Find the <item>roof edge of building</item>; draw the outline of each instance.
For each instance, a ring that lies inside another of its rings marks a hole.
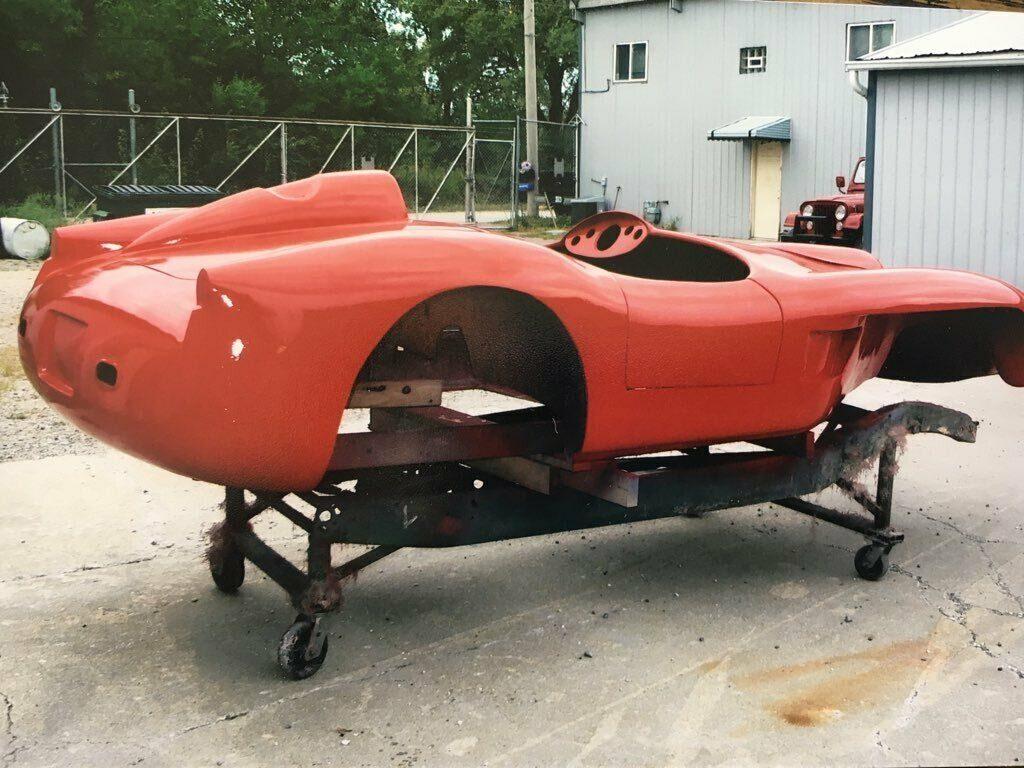
[[[602,8],[629,5],[635,5],[653,2],[664,2],[664,0],[577,0],[576,6],[579,11],[585,11],[597,10]]]
[[[953,68],[1011,66],[1024,66],[1024,51],[1008,51],[1000,53],[988,53],[973,55],[956,54],[932,56],[923,56],[893,59],[882,59],[848,62],[846,69],[851,71]]]

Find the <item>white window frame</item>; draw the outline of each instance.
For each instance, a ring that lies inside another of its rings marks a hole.
[[[847,64],[858,60],[849,58],[851,34],[852,28],[857,27],[869,27],[869,49],[866,55],[880,49],[873,48],[874,34],[873,36],[873,27],[887,25],[892,27],[892,45],[897,42],[896,31],[897,33],[896,23],[894,19],[860,22],[847,22],[846,29],[844,53],[844,59]]]
[[[740,55],[740,65],[739,74],[741,75],[765,73],[767,70],[767,44],[757,45],[741,46],[739,51]],[[751,69],[746,63],[750,59],[744,59],[744,51],[750,51],[753,50],[761,50],[762,52],[760,56],[761,62],[760,68],[756,69]],[[749,67],[744,71],[744,66]]]
[[[635,40],[637,41],[621,42],[613,44],[612,57],[612,72],[613,76],[612,81],[616,83],[638,83],[647,82],[649,74],[649,42],[646,40]],[[629,71],[630,77],[626,79],[619,79],[617,68],[617,53],[619,46],[629,45]],[[632,77],[633,48],[637,45],[644,45],[644,75],[641,79]]]

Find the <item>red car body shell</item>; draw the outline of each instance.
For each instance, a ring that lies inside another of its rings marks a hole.
[[[982,275],[942,270],[884,269],[867,253],[851,249],[789,244],[763,246],[657,231],[629,214],[601,214],[549,247],[468,227],[409,221],[399,188],[391,177],[378,171],[321,175],[269,190],[251,190],[194,210],[60,228],[54,235],[54,251],[25,302],[18,341],[25,371],[40,394],[68,419],[111,445],[179,473],[220,484],[272,490],[306,490],[319,482],[328,464],[343,411],[360,370],[378,343],[404,315],[427,299],[452,290],[489,286],[533,297],[555,314],[576,347],[585,377],[586,416],[578,460],[797,433],[821,422],[844,395],[879,372],[908,316],[974,309],[1004,310],[991,333],[991,363],[1011,385],[1024,386],[1024,298],[1016,288]],[[690,282],[618,275],[600,265],[623,241],[602,252],[587,245],[586,231],[607,228],[612,222],[649,236],[717,250],[745,266],[746,278],[721,282]],[[98,363],[116,366],[116,385],[97,378]]]

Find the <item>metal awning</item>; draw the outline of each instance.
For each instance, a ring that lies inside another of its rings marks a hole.
[[[749,116],[712,130],[708,134],[708,140],[752,140],[756,139],[765,140],[790,141],[790,118],[778,116]]]

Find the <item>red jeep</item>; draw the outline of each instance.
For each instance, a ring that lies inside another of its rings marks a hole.
[[[797,211],[786,215],[779,239],[783,241],[809,242],[862,247],[865,178],[865,158],[860,157],[854,169],[848,188],[844,176],[836,176],[836,184],[842,194],[803,202]]]

